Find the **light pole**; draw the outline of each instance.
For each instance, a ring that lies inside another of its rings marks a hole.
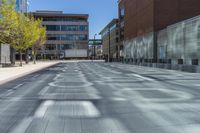
[[[73,36],[73,45],[74,49],[75,59],[79,58],[78,57],[77,52],[77,50],[76,37],[77,36]]]
[[[95,34],[94,37],[93,46],[93,50],[94,54],[93,55],[95,60],[96,54],[96,46],[95,48],[96,42],[96,38],[97,34]]]
[[[108,53],[108,62],[110,62],[110,51],[111,39],[110,31],[110,27],[108,28],[109,40]]]

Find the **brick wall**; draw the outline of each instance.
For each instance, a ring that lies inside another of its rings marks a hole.
[[[195,16],[200,15],[200,0],[122,0],[119,4],[120,7],[124,2],[125,12],[125,25],[124,30],[125,40],[128,40],[134,38],[138,36],[142,36],[150,32],[162,30],[163,29],[170,25],[174,24],[181,21]]]
[[[155,2],[155,7],[154,14],[155,24],[154,22],[155,31],[158,31],[163,29],[170,25],[174,24],[183,20],[191,18],[195,16],[200,15],[200,0],[154,0]]]
[[[153,31],[153,13],[154,5],[153,0],[126,0],[124,4],[125,8],[125,40],[133,38],[137,36],[141,36],[145,34]]]

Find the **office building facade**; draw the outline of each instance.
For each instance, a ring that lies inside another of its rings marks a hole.
[[[26,0],[16,0],[16,10],[19,11],[23,12],[27,12],[28,6],[28,1]]]
[[[100,33],[100,34],[102,37],[103,51],[103,55],[106,59],[111,58],[109,59],[114,60],[120,57],[120,45],[119,41],[120,43],[119,32],[119,19],[113,19],[111,22],[106,25]]]
[[[16,11],[25,12],[27,12],[28,6],[28,1],[26,0],[15,0],[15,5]],[[3,0],[0,0],[0,5],[1,5]],[[9,3],[9,0],[8,1]],[[11,1],[12,0],[10,0],[10,1]]]
[[[39,18],[43,20],[43,26],[45,26],[47,30],[47,41],[44,49],[40,51],[39,55],[45,56],[45,58],[52,59],[73,58],[87,58],[88,56],[88,42],[89,30],[88,15],[86,14],[65,14],[61,11],[37,11],[33,13],[33,14],[35,18]]]
[[[121,25],[124,25],[124,33],[123,31],[124,39],[124,57],[128,59],[132,59],[135,63],[165,63],[175,65],[180,65],[178,64],[186,65],[199,64],[197,63],[193,63],[200,59],[197,49],[200,50],[197,37],[200,31],[198,31],[198,17],[196,18],[200,13],[200,1],[198,0],[149,0],[119,0],[119,18],[123,17],[123,21],[121,21]],[[191,42],[192,38],[192,34],[196,38],[194,42]],[[195,50],[192,48],[196,48],[197,50]]]

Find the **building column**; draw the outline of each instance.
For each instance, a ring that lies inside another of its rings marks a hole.
[[[158,61],[158,51],[157,38],[157,34],[155,31],[153,34],[153,42],[154,40],[153,45],[154,45],[153,48],[153,63],[157,63]]]

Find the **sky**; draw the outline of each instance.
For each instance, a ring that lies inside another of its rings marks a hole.
[[[118,16],[118,7],[117,0],[29,0],[29,5],[28,9],[29,11],[44,10],[55,10],[62,11],[65,13],[70,13],[85,14],[89,14],[90,34],[89,32],[91,40],[93,37],[94,39],[94,35],[99,33],[113,18],[117,18]],[[95,37],[98,38],[100,38],[100,36]]]

